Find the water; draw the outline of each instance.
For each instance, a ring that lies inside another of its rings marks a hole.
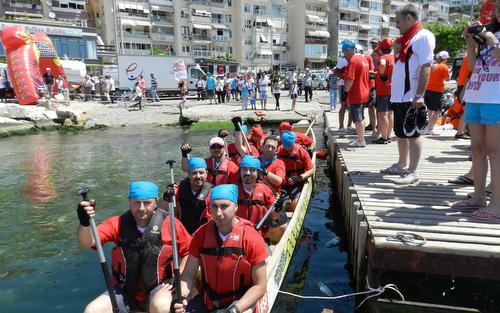
[[[327,296],[317,287],[322,281],[335,296],[353,293],[349,272],[345,269],[348,261],[347,247],[347,241],[343,241],[345,231],[342,220],[338,200],[332,190],[329,179],[325,173],[327,162],[319,159],[317,165],[315,190],[304,222],[301,240],[298,244],[284,280],[281,290],[303,295],[316,296]],[[298,299],[280,293],[274,306],[273,312],[321,312],[324,308],[333,309],[346,313],[355,311],[356,304],[354,297],[337,300]],[[324,246],[335,237],[341,241],[335,246]],[[317,136],[318,141],[322,138]]]
[[[215,132],[186,133],[182,128],[119,128],[75,134],[51,132],[31,136],[6,138],[0,141],[0,219],[2,227],[0,234],[0,312],[32,312],[36,311],[51,312],[81,312],[86,304],[105,289],[96,253],[88,249],[78,248],[76,241],[76,230],[78,223],[75,210],[80,198],[76,193],[80,186],[91,187],[90,197],[97,199],[97,223],[107,217],[124,212],[128,206],[126,196],[130,179],[152,180],[159,184],[162,192],[170,178],[165,161],[169,159],[180,161],[180,144],[188,139],[194,146],[193,156],[208,153],[208,140]],[[184,177],[177,165],[176,178]]]

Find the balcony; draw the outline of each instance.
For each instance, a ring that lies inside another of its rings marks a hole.
[[[191,15],[189,19],[189,22],[193,24],[211,25],[211,17],[208,17]]]
[[[131,18],[148,19],[149,21],[149,15],[148,13],[134,12],[126,12],[120,11],[118,14],[119,17],[126,18]]]
[[[201,57],[208,58],[212,57],[213,53],[212,51],[202,50],[192,50],[192,53],[193,57]]]
[[[151,19],[152,22],[156,25],[162,24],[169,25],[174,25],[174,20],[173,18],[165,17],[152,16]]]
[[[206,0],[188,0],[188,5],[203,5],[208,6],[210,5],[210,1]]]
[[[113,45],[96,45],[96,51],[98,56],[112,56],[116,55],[116,47]]]
[[[213,41],[228,41],[230,40],[229,36],[223,35],[213,35],[212,38]]]
[[[212,0],[211,2],[210,0],[210,6],[215,7],[221,8],[225,8],[227,5],[227,1],[225,0],[216,1]]]
[[[173,1],[171,0],[151,0],[148,2],[152,5],[160,5],[169,6],[173,6]]]
[[[124,31],[123,34],[124,37],[134,38],[143,39],[149,39],[150,37],[150,33],[138,32],[132,32]]]
[[[323,18],[327,18],[328,17],[328,13],[327,12],[319,11],[309,10],[305,10],[305,14],[308,15],[315,15]]]
[[[152,40],[155,41],[162,41],[173,42],[175,38],[173,34],[169,34],[153,32],[150,35]]]

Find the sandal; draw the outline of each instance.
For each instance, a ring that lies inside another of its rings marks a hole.
[[[457,211],[467,211],[480,210],[486,207],[486,204],[483,205],[479,204],[473,204],[468,201],[470,200],[462,200],[455,202],[450,205],[450,208]]]
[[[490,199],[492,195],[492,191],[486,190],[485,192],[485,196],[488,201]],[[473,193],[468,193],[467,196],[467,198],[471,198],[473,197]]]
[[[500,218],[500,213],[490,213],[483,210],[479,210],[473,213],[472,213],[471,217],[478,220],[486,221],[490,221],[495,220]]]
[[[454,179],[452,179],[448,180],[448,183],[460,185],[473,185],[473,180],[469,178],[464,175],[459,175],[461,176],[458,176]]]

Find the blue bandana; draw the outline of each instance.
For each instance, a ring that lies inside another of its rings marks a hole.
[[[281,139],[283,146],[288,147],[290,147],[294,145],[296,138],[295,132],[285,131],[281,133]]]
[[[247,133],[248,132],[248,128],[247,125],[243,125],[242,124],[241,129],[243,133]]]
[[[355,45],[354,42],[350,41],[346,39],[341,42],[342,46],[342,52],[344,52],[348,49],[355,49]]]
[[[273,162],[277,159],[277,157],[275,154],[272,159],[268,160],[263,159],[262,156],[260,159],[262,167],[264,167]]]
[[[238,200],[238,186],[233,184],[223,184],[212,188],[210,196],[210,200],[211,202],[215,200],[221,200],[219,199],[229,200],[237,204]]]
[[[196,157],[194,157],[188,160],[188,171],[190,172],[198,168],[207,168],[207,165],[204,159]]]
[[[135,182],[131,182],[130,184],[128,198],[131,199],[138,199],[142,200],[149,199],[153,199],[158,198],[158,193],[159,189],[157,185],[151,182],[141,181],[137,181]]]
[[[249,155],[244,155],[241,160],[240,163],[240,168],[246,167],[250,168],[254,168],[258,170],[262,169],[261,168],[261,163],[257,157]]]

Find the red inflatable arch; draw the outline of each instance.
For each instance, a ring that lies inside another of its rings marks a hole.
[[[25,28],[19,25],[15,25],[2,30],[0,34],[0,39],[6,52],[7,63],[12,85],[18,99],[19,104],[24,105],[36,105],[39,98],[39,89],[42,85],[43,81],[39,69],[39,49],[35,46],[33,36],[28,33]]]

